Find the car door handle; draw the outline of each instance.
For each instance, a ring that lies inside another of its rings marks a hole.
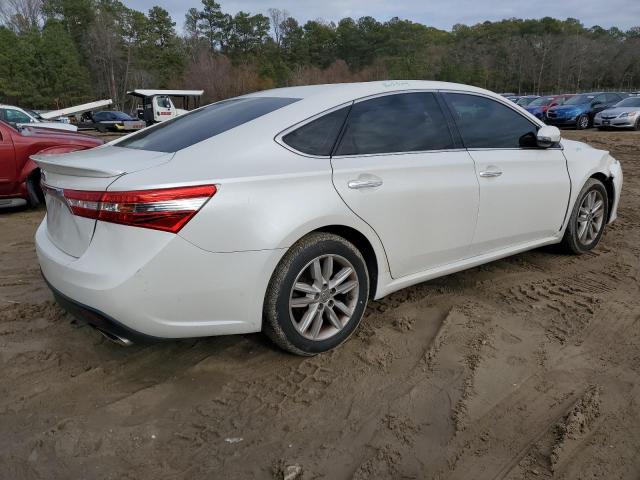
[[[351,180],[348,182],[348,186],[350,189],[354,189],[373,188],[381,186],[384,182],[380,179],[360,179],[356,180]]]
[[[497,177],[501,176],[503,172],[502,171],[498,171],[488,170],[486,171],[482,171],[478,174],[482,177],[487,178],[493,177]]]

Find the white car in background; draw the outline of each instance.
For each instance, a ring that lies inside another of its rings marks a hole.
[[[510,101],[488,91],[464,85],[426,81],[393,81],[296,87],[264,91],[212,104],[95,149],[61,156],[33,156],[43,173],[48,214],[36,233],[37,252],[43,274],[58,300],[111,338],[125,344],[140,338],[179,338],[265,331],[279,346],[297,354],[312,355],[329,350],[347,339],[359,324],[368,300],[382,297],[401,288],[547,244],[562,243],[567,251],[579,254],[596,247],[606,225],[615,219],[622,183],[621,166],[609,153],[575,141],[561,140],[558,128],[547,126]]]
[[[0,120],[4,121],[18,127],[23,126],[32,126],[42,128],[55,129],[76,132],[78,128],[74,125],[68,123],[68,118],[66,122],[45,120],[36,112],[18,107],[9,105],[4,105],[0,104]]]

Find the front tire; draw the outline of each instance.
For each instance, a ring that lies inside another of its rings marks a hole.
[[[640,131],[640,116],[636,121],[633,127],[633,130],[638,131]]]
[[[588,128],[589,126],[589,119],[588,115],[584,114],[582,114],[577,118],[576,123],[576,128],[579,130],[583,130]]]
[[[593,249],[600,242],[606,223],[609,206],[606,188],[598,179],[590,178],[586,183],[579,194],[574,206],[562,243],[564,250],[574,254],[583,254]]]
[[[282,349],[299,355],[310,356],[333,349],[348,339],[360,323],[366,306],[369,293],[369,276],[364,258],[355,246],[342,237],[328,233],[319,232],[307,235],[291,247],[277,266],[266,292],[263,319],[263,332]]]
[[[44,199],[44,195],[41,189],[40,184],[40,175],[38,169],[26,180],[26,187],[29,207],[36,208],[42,203]]]

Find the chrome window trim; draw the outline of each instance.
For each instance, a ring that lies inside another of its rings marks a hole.
[[[530,118],[525,110],[507,99],[497,98],[482,92],[471,92],[466,90],[444,89],[404,89],[377,93],[358,98],[323,111],[286,128],[274,136],[274,141],[284,148],[298,155],[315,159],[331,159],[369,157],[385,155],[406,155],[469,151],[512,151],[535,150],[564,150],[561,141],[557,146],[546,148],[507,147],[503,148],[471,148],[457,147],[449,149],[445,149],[414,151],[407,152],[403,151],[365,154],[324,156],[308,154],[297,150],[284,142],[283,137],[294,130],[303,126],[323,116],[331,113],[344,107],[372,99],[384,96],[411,93],[452,93],[473,95],[493,100],[505,106],[521,116],[538,128],[540,128],[547,125],[535,117]]]

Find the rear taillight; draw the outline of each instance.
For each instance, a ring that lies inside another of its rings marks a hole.
[[[217,191],[215,185],[204,185],[161,189],[118,192],[105,192],[83,191],[64,189],[60,192],[72,213],[75,215],[113,223],[153,229],[176,233],[183,227]],[[43,184],[45,191],[49,188]]]

